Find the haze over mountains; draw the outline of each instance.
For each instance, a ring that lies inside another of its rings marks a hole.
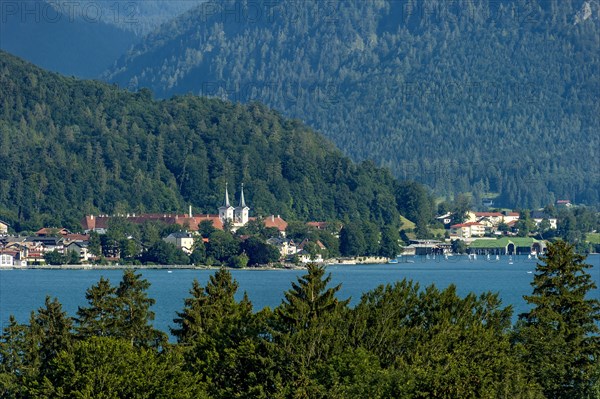
[[[171,1],[134,1],[112,0],[104,1],[84,0],[78,1],[56,0],[16,0],[2,2],[0,9],[0,49],[19,56],[44,68],[67,75],[88,78],[97,77],[112,64],[145,34],[155,29],[162,23],[199,4],[201,0]]]
[[[584,203],[598,203],[600,192],[598,114],[599,70],[597,5],[580,0],[562,1],[492,1],[488,0],[442,1],[355,1],[331,2],[286,0],[276,3],[227,1],[197,7],[148,36],[103,77],[133,90],[149,86],[157,96],[167,97],[178,92],[217,96],[235,101],[259,100],[289,116],[300,118],[332,139],[345,152],[355,159],[370,159],[391,169],[396,176],[425,182],[441,194],[451,195],[472,190],[476,199],[497,195],[496,204],[527,207],[540,206],[561,198]]]

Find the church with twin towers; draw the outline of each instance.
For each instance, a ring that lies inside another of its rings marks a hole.
[[[227,221],[231,221],[234,228],[238,228],[243,226],[247,224],[249,220],[249,212],[250,208],[246,204],[244,196],[244,187],[242,182],[241,187],[239,205],[235,207],[232,206],[229,199],[228,186],[226,182],[225,191],[225,196],[223,205],[218,208],[219,214],[219,218],[223,224]]]

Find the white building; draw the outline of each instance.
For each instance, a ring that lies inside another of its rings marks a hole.
[[[4,222],[5,221],[0,220],[0,235],[6,235],[8,232],[8,227],[9,227],[8,223]]]
[[[226,183],[225,196],[224,203],[219,209],[219,218],[223,224],[227,221],[231,221],[234,230],[246,225],[249,220],[249,212],[250,208],[246,204],[243,189],[243,183],[241,186],[240,201],[238,207],[233,207],[229,201],[228,188]]]
[[[175,232],[177,233],[172,233],[168,236],[162,239],[166,242],[174,245],[182,250],[189,255],[193,252],[194,239],[194,235],[190,233],[182,232]]]
[[[88,262],[92,258],[92,254],[89,251],[87,242],[75,241],[65,246],[64,249],[65,255],[69,252],[73,252],[77,253],[79,257],[82,262]]]
[[[450,231],[450,235],[459,238],[464,239],[468,239],[472,237],[483,237],[485,234],[485,225],[475,222],[469,222],[465,223],[452,225]]]
[[[0,268],[24,267],[28,266],[27,265],[27,261],[20,256],[20,252],[11,250],[0,250]]]

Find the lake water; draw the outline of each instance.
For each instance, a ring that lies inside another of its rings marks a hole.
[[[507,256],[503,256],[498,261],[479,256],[477,260],[470,260],[465,256],[430,259],[422,257],[406,257],[397,264],[369,265],[350,265],[328,266],[326,270],[332,274],[332,284],[343,284],[337,296],[342,299],[352,298],[351,304],[357,304],[362,294],[382,284],[392,284],[405,278],[418,282],[423,286],[434,284],[441,289],[453,283],[457,286],[458,293],[463,296],[470,292],[481,293],[488,291],[499,293],[504,305],[514,305],[514,317],[528,309],[522,297],[531,293],[536,260],[525,257],[514,257],[511,265]],[[46,295],[58,298],[69,315],[74,316],[78,306],[86,306],[85,290],[97,282],[101,276],[109,279],[113,285],[118,285],[122,274],[121,270],[29,270],[0,270],[0,323],[4,329],[11,313],[21,322],[28,322],[30,312],[42,306]],[[148,294],[157,301],[152,310],[156,313],[155,326],[166,333],[176,313],[183,308],[183,301],[188,295],[194,278],[204,285],[214,270],[170,270],[141,270],[142,275],[152,284]],[[266,306],[275,307],[281,303],[283,292],[290,289],[292,282],[305,272],[301,270],[248,270],[232,270],[232,275],[239,283],[239,298],[245,290],[257,311]],[[596,284],[600,286],[600,255],[591,255],[586,262],[594,266],[588,270]],[[591,295],[600,298],[600,290],[596,289]]]

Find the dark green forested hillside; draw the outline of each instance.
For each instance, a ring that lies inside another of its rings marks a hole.
[[[536,207],[564,198],[580,203],[596,204],[600,202],[600,173],[597,156],[600,150],[598,93],[600,89],[598,3],[581,0],[458,0],[307,1],[253,2],[230,0],[199,7],[151,34],[105,75],[108,80],[130,88],[150,87],[159,97],[191,92],[228,98],[244,102],[255,99],[319,129],[354,159],[370,159],[391,169],[397,177],[421,180],[443,195],[472,191],[476,198],[499,195],[495,204],[514,207]]]
[[[397,224],[400,212],[424,227],[432,216],[432,203],[428,192],[419,184],[398,182],[385,170],[375,167],[372,163],[354,164],[330,143],[298,121],[287,119],[259,104],[242,105],[191,96],[155,101],[146,89],[134,94],[103,83],[66,78],[37,68],[0,51],[0,218],[21,229],[50,225],[77,226],[79,218],[85,213],[170,212],[187,210],[187,204],[192,204],[197,212],[215,213],[222,200],[226,181],[230,186],[230,195],[244,181],[246,198],[255,215],[274,213],[290,219],[338,220],[371,220],[380,224]]]

